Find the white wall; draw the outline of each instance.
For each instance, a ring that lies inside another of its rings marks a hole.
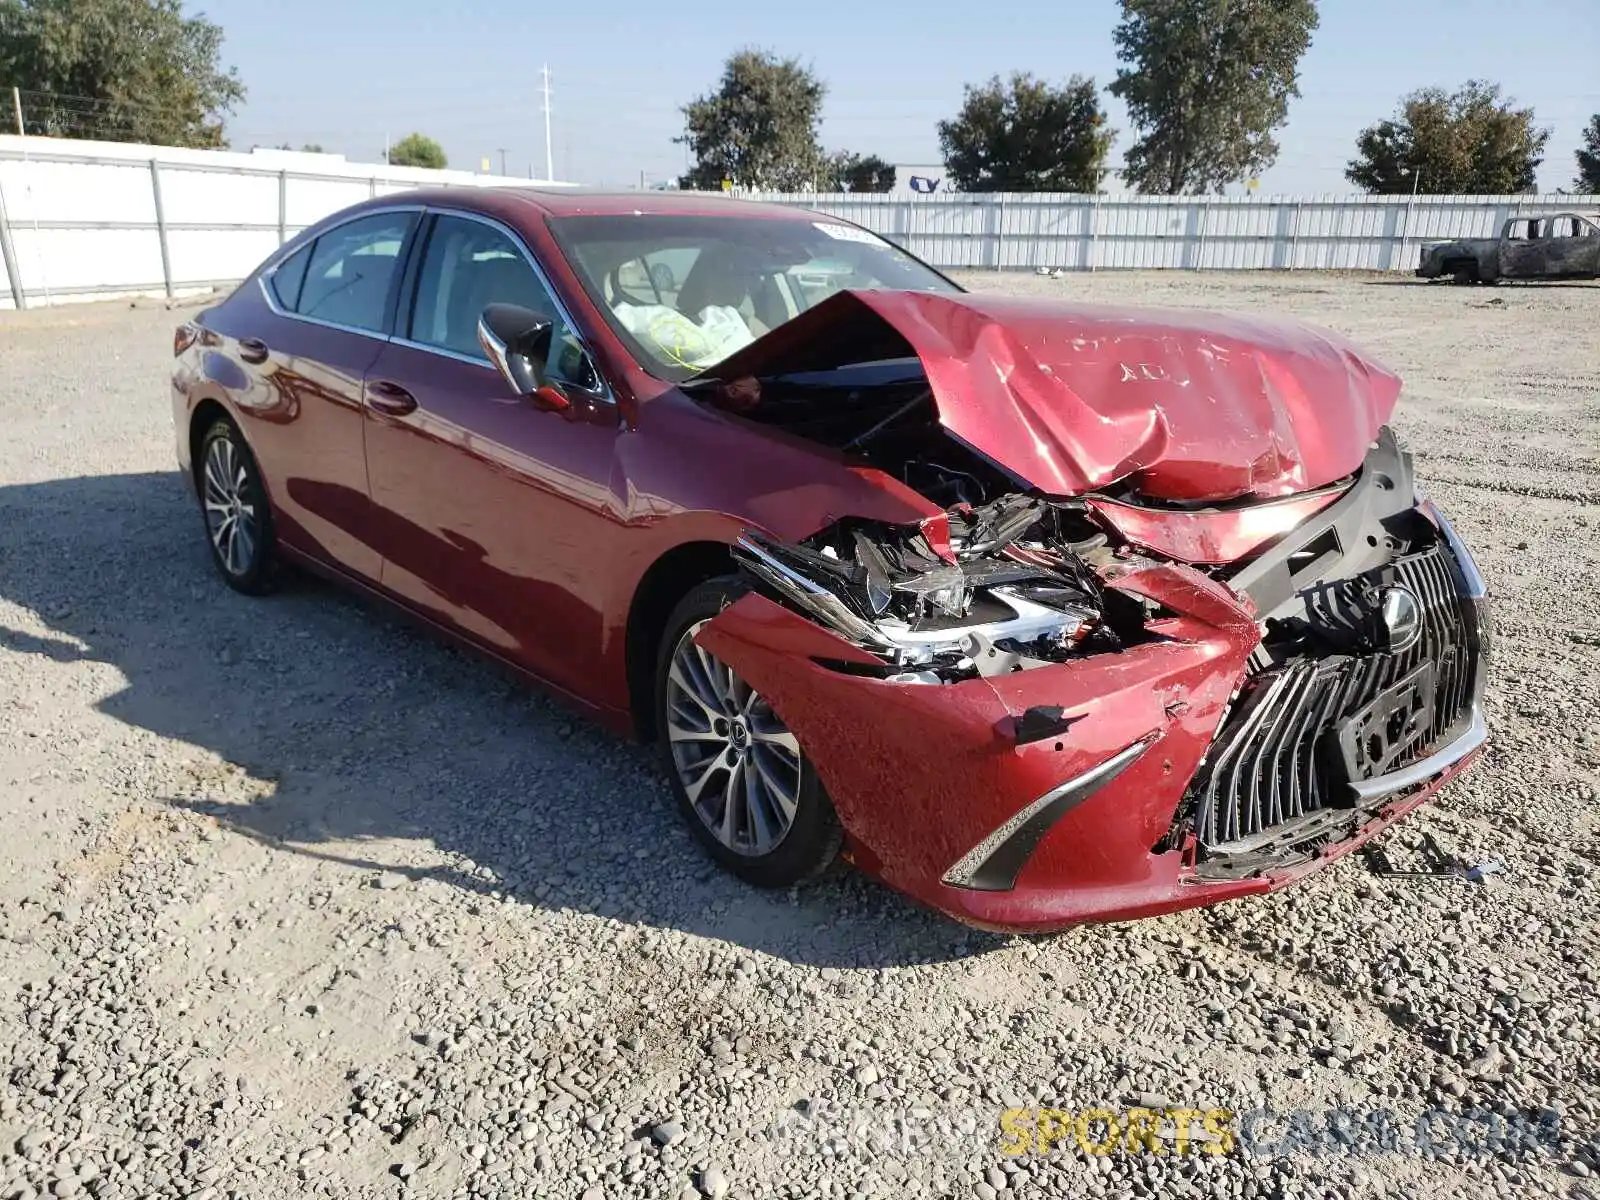
[[[29,306],[121,294],[182,294],[240,280],[284,239],[335,210],[368,197],[420,186],[497,186],[529,182],[512,178],[345,162],[342,157],[264,151],[248,154],[0,135],[0,233],[19,278],[0,265],[0,308],[11,307],[17,282]],[[1379,197],[1367,196],[1182,197],[935,193],[930,195],[784,195],[759,198],[836,214],[868,226],[939,267],[999,269],[1324,269],[1413,270],[1423,241],[1465,236],[1493,236],[1508,216],[1600,208],[1600,196]]]
[[[0,308],[14,307],[13,264],[29,306],[125,294],[180,295],[238,281],[285,239],[329,213],[360,200],[420,186],[497,186],[529,183],[513,178],[347,162],[342,156],[268,151],[237,153],[0,135],[0,222],[4,222],[10,262],[0,260]]]
[[[1261,197],[1019,194],[862,195],[771,195],[762,199],[820,210],[863,224],[938,267],[999,269],[1344,269],[1409,271],[1418,266],[1421,243],[1468,236],[1495,237],[1508,216],[1600,209],[1600,196],[1382,196],[1350,195]]]

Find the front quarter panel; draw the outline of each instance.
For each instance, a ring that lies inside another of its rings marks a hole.
[[[974,920],[973,895],[940,882],[955,861],[1036,798],[1148,735],[1156,739],[1148,751],[1109,786],[1060,820],[1034,851],[1011,892],[977,895],[989,908],[1004,907],[1006,924],[1069,923],[1113,903],[1129,905],[1171,889],[1182,852],[1152,853],[1172,823],[1174,811],[1228,707],[1259,637],[1252,613],[1220,587],[1188,567],[1160,566],[1129,573],[1117,585],[1158,600],[1180,615],[1163,625],[1164,640],[1007,676],[945,685],[896,683],[841,671],[816,660],[850,661],[857,648],[760,595],[745,597],[706,625],[698,640],[769,698],[811,757],[852,840],[856,860],[892,885],[952,914]],[[1060,705],[1075,722],[1062,737],[1018,746],[1012,733],[1015,720],[1033,705]]]
[[[916,522],[940,510],[896,480],[875,470],[846,466],[840,457],[822,449],[772,437],[746,422],[704,409],[683,394],[671,389],[641,406],[638,425],[616,438],[616,486],[628,527],[613,556],[608,605],[606,670],[613,689],[622,689],[627,674],[625,626],[640,584],[652,566],[676,548],[692,543],[731,544],[752,527],[787,541],[805,538],[846,514],[899,523]]]

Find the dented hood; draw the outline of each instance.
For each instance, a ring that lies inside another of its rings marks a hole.
[[[1145,497],[1183,502],[1283,496],[1323,486],[1354,471],[1394,407],[1401,384],[1393,373],[1334,334],[1288,321],[1199,311],[1120,308],[988,295],[849,290],[835,295],[714,366],[707,374],[723,380],[815,370],[911,354],[921,359],[943,427],[1029,484],[1053,495],[1079,494],[1124,481]]]

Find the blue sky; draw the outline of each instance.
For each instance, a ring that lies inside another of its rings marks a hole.
[[[1058,80],[1083,72],[1105,87],[1117,68],[1110,34],[1119,10],[1115,0],[1015,0],[991,7],[965,0],[923,0],[917,5],[814,0],[788,4],[741,0],[618,0],[550,5],[488,0],[453,9],[419,0],[344,5],[334,0],[212,0],[202,9],[226,31],[224,54],[248,87],[248,99],[229,124],[233,145],[316,142],[360,161],[380,158],[385,139],[418,129],[442,141],[454,166],[477,169],[485,156],[520,176],[544,163],[539,67],[551,66],[555,175],[585,183],[623,185],[665,178],[683,169],[681,105],[714,86],[728,53],[749,45],[802,58],[827,82],[823,143],[917,165],[939,161],[935,122],[958,111],[963,84],[1020,69]],[[1580,129],[1600,106],[1600,0],[1322,0],[1321,25],[1301,66],[1301,98],[1292,104],[1277,165],[1261,178],[1262,192],[1348,191],[1342,172],[1359,129],[1392,113],[1401,94],[1429,83],[1451,87],[1472,76],[1497,80],[1554,132],[1539,176],[1542,190],[1571,186]],[[1103,96],[1120,134],[1114,164],[1131,139],[1121,105]]]

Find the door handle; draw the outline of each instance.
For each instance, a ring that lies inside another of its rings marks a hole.
[[[402,416],[414,411],[418,406],[416,399],[409,391],[400,385],[387,380],[373,380],[366,385],[366,396],[368,405],[376,411],[393,416]]]
[[[246,337],[239,340],[239,356],[243,361],[253,364],[264,363],[269,356],[270,350],[267,344],[260,339],[252,337]]]

